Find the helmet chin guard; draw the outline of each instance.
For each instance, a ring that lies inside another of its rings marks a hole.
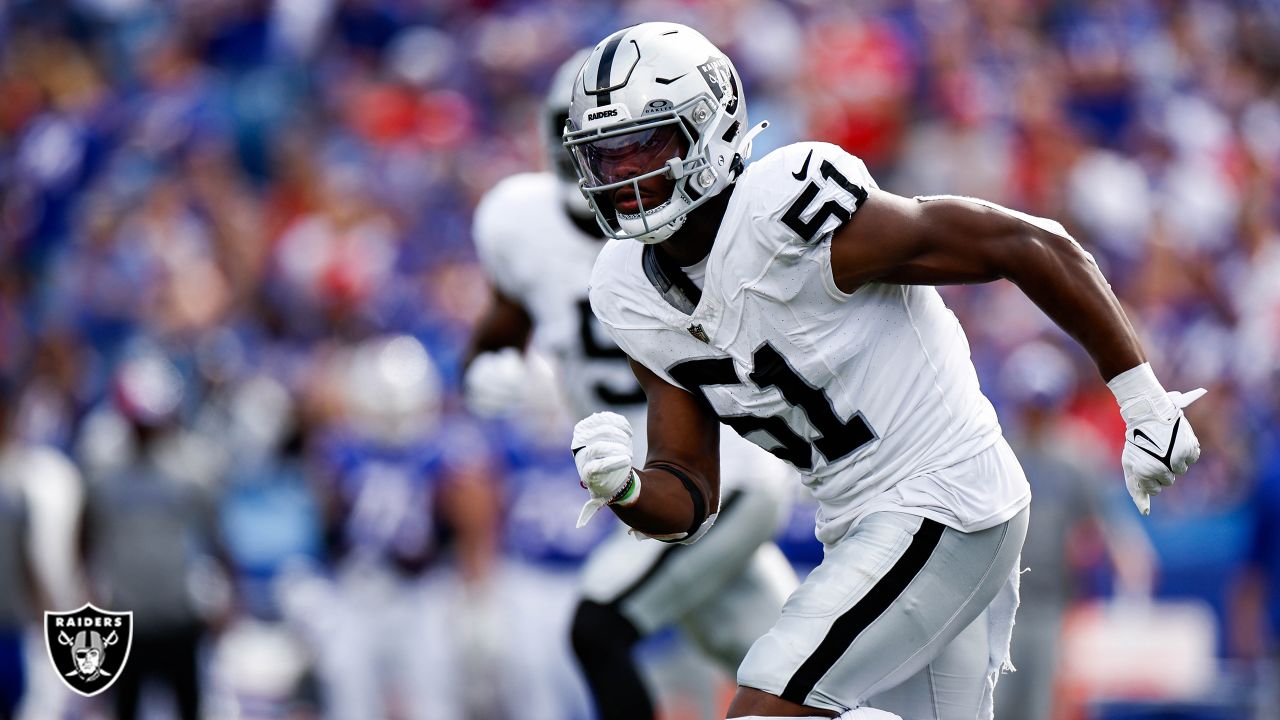
[[[689,213],[728,187],[742,171],[753,138],[767,123],[746,131],[747,115],[738,77],[730,61],[704,37],[687,26],[670,23],[646,23],[616,32],[591,50],[577,77],[563,139],[585,195],[605,235],[617,239],[636,239],[646,243],[662,243],[683,226]],[[669,179],[671,188],[666,197],[653,198],[653,178]]]
[[[634,238],[646,244],[656,244],[666,240],[684,225],[687,213],[691,209],[683,198],[674,196],[657,207],[645,212],[629,215],[617,211],[616,216],[619,227],[628,234],[634,234]]]

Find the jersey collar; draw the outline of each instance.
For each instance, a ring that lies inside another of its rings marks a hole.
[[[645,245],[642,254],[642,266],[649,281],[667,303],[685,315],[693,315],[702,299],[702,292],[688,277],[681,267],[658,253],[654,245]]]

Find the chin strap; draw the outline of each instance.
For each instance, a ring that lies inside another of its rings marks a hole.
[[[745,168],[745,161],[750,159],[752,151],[752,143],[755,137],[761,132],[769,127],[769,122],[765,120],[751,128],[745,135],[739,146],[739,151],[735,155],[730,169],[731,181],[736,179],[742,173]]]

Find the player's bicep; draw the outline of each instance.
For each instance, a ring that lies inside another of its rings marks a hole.
[[[718,478],[719,438],[719,421],[699,398],[661,378],[641,364],[631,358],[630,365],[647,397],[647,430],[648,454],[645,465],[656,463],[673,463],[695,471],[714,483]]]
[[[1017,220],[982,204],[947,198],[923,201],[873,189],[857,213],[833,234],[831,249],[832,271],[837,287],[849,293],[869,282],[887,282],[905,284],[949,284],[987,282],[1003,276],[1004,264],[1020,235]]]

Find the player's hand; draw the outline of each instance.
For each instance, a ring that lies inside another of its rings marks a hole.
[[[529,372],[522,353],[514,348],[505,348],[499,351],[482,353],[476,356],[468,366],[464,379],[464,395],[467,408],[474,416],[485,418],[506,417],[514,414],[528,401]]]
[[[639,476],[632,471],[632,429],[626,417],[610,412],[602,412],[590,415],[577,423],[574,429],[571,447],[582,484],[592,495],[584,506],[577,522],[577,527],[581,527],[605,504],[627,505],[635,502],[640,490]]]
[[[1200,443],[1182,410],[1206,393],[1202,387],[1186,393],[1165,391],[1145,364],[1120,375],[1109,384],[1121,405],[1121,413],[1126,422],[1126,435],[1122,458],[1126,487],[1136,506],[1145,515],[1150,514],[1150,498],[1172,484],[1177,476],[1183,474],[1200,457]]]

